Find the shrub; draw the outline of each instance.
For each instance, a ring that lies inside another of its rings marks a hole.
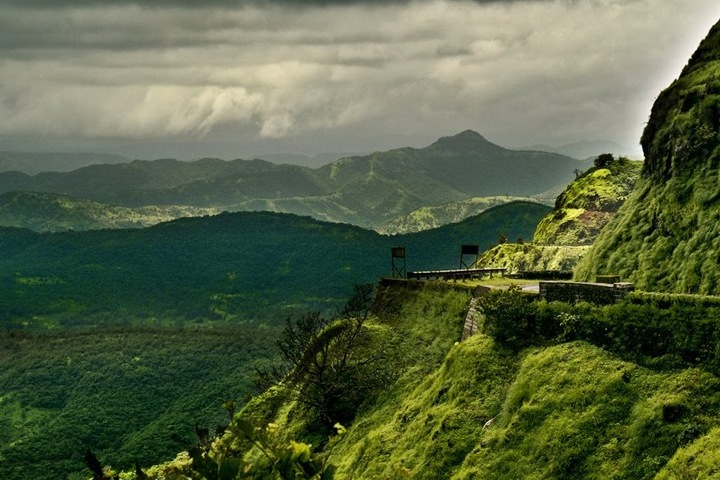
[[[507,290],[491,290],[479,298],[479,305],[485,316],[484,328],[486,333],[501,342],[520,346],[532,338],[534,334],[536,315],[536,309],[530,298],[526,295],[516,286],[512,286]]]

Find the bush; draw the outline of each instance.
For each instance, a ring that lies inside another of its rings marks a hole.
[[[534,332],[536,320],[536,309],[530,298],[526,295],[516,286],[512,286],[507,290],[491,290],[481,297],[478,304],[485,316],[484,331],[500,342],[519,346],[526,343],[534,336]]]

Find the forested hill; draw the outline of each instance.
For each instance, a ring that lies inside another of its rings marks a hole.
[[[720,270],[718,253],[720,249],[720,172],[717,167],[720,155],[720,27],[714,26],[684,69],[681,76],[658,96],[642,138],[646,160],[644,169],[633,193],[618,214],[602,232],[590,254],[586,256],[576,272],[578,278],[589,279],[600,273],[619,274],[644,289],[691,293],[720,294]]]
[[[176,220],[145,229],[72,232],[40,234],[20,229],[0,229],[0,314],[4,321],[55,324],[122,322],[163,322],[174,317],[282,321],[290,312],[311,310],[332,311],[348,296],[354,284],[374,282],[380,277],[391,274],[390,246],[405,246],[408,250],[408,269],[458,268],[460,245],[468,243],[487,248],[497,242],[501,233],[511,238],[522,236],[527,238],[550,207],[526,202],[518,202],[497,207],[457,224],[406,236],[385,236],[350,225],[327,223],[287,214],[245,212]]]
[[[145,227],[179,218],[190,216],[199,216],[220,213],[214,208],[191,207],[185,206],[149,206],[133,208],[104,204],[90,200],[58,194],[39,192],[11,192],[0,195],[0,226],[27,228],[38,232],[78,230],[97,230],[107,228],[134,228]]]
[[[228,162],[216,159],[205,159],[194,162],[182,162],[174,160],[138,161],[114,165],[94,165],[67,172],[49,172],[32,176],[15,172],[0,173],[0,193],[23,191],[55,193],[128,207],[155,205],[180,205],[234,211],[275,211],[311,216],[319,220],[348,223],[371,228],[422,207],[444,204],[473,197],[507,195],[528,197],[564,185],[572,179],[574,169],[586,169],[588,163],[551,153],[509,150],[489,142],[476,132],[466,131],[455,136],[442,138],[426,148],[401,148],[365,156],[348,157],[318,169],[289,165],[279,165],[260,160],[236,160]]]

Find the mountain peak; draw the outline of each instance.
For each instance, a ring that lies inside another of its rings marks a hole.
[[[454,138],[472,138],[485,140],[485,138],[477,132],[473,130],[469,129],[466,130],[462,132],[461,132],[454,136]]]
[[[440,147],[446,149],[457,151],[481,151],[502,149],[503,148],[489,141],[476,131],[468,129],[453,136],[442,137],[435,142],[431,147]]]

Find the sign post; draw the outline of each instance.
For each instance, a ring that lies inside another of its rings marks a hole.
[[[406,261],[406,256],[405,247],[392,247],[391,251],[392,257],[392,270],[393,278],[407,278]]]
[[[461,249],[460,264],[460,269],[464,269],[468,270],[472,268],[477,268],[476,264],[479,256],[479,245],[462,245]],[[466,261],[468,257],[472,257],[472,259],[469,263]]]

